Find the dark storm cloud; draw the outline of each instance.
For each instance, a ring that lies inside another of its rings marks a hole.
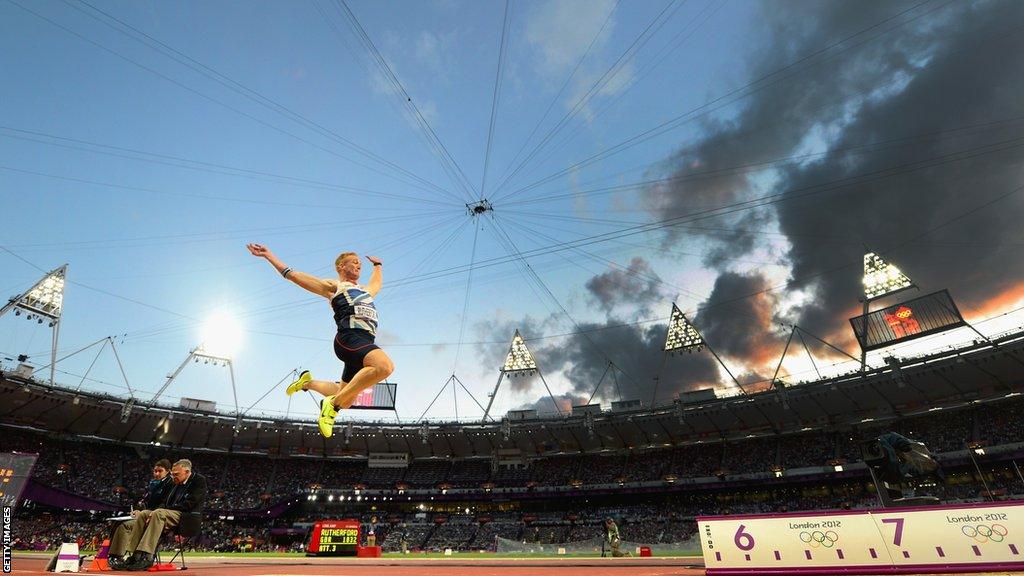
[[[753,369],[761,369],[776,362],[782,351],[785,342],[775,319],[776,297],[770,292],[764,290],[770,286],[766,278],[757,273],[743,274],[725,271],[716,279],[712,292],[707,301],[714,304],[704,307],[694,319],[695,324],[715,351],[741,361]]]
[[[601,380],[610,359],[617,368],[606,375],[598,395],[604,400],[625,399],[639,399],[648,405],[654,392],[655,377],[660,375],[658,398],[663,401],[682,391],[712,385],[718,381],[717,363],[706,354],[685,354],[666,358],[663,351],[668,325],[660,323],[636,326],[619,326],[619,321],[611,317],[603,324],[581,324],[584,334],[573,335],[567,342],[543,350],[543,356],[548,363],[564,371],[575,392],[589,396]]]
[[[643,199],[656,218],[667,218],[760,195],[750,169],[735,169],[828,148],[828,154],[774,166],[772,192],[786,199],[774,206],[772,215],[791,244],[792,289],[808,289],[812,296],[794,320],[820,334],[848,333],[847,315],[856,309],[860,288],[860,260],[866,244],[897,262],[920,285],[928,290],[949,287],[958,301],[977,304],[1020,283],[1024,265],[1012,245],[1024,240],[1019,222],[1024,210],[1024,194],[1013,195],[966,217],[954,220],[1024,183],[1020,142],[1024,95],[1024,3],[1012,1],[929,3],[874,28],[869,28],[910,8],[911,3],[859,1],[764,3],[763,40],[751,52],[748,78],[759,78],[807,55],[815,55],[765,82],[773,84],[744,100],[731,119],[706,122],[701,139],[683,146],[668,162],[674,181],[647,189]],[[766,214],[741,214],[701,222],[700,226],[736,228],[730,235],[690,229],[673,231],[669,242],[684,234],[705,237],[713,245],[704,262],[724,270],[724,254],[741,255],[761,241],[745,231]]]
[[[650,305],[662,299],[659,289],[659,278],[646,260],[640,257],[633,257],[626,269],[613,269],[593,277],[584,284],[593,299],[605,312],[609,312],[617,305],[625,304],[635,308],[639,307],[638,314],[646,314]]]
[[[563,372],[571,384],[571,389],[566,395],[584,403],[601,383],[594,401],[609,401],[621,399],[640,399],[648,406],[654,394],[655,377],[660,375],[657,397],[661,403],[683,391],[716,385],[719,380],[718,366],[708,353],[682,354],[666,358],[662,350],[666,338],[667,324],[623,325],[621,321],[610,317],[603,323],[580,323],[580,333],[550,342],[544,341],[527,342],[539,365],[549,380],[551,375]],[[539,378],[535,376],[531,378],[513,378],[507,379],[517,391],[529,390],[536,395],[540,402],[550,406],[550,401]],[[610,359],[616,367],[605,374]]]
[[[803,279],[836,267],[836,263],[857,262],[863,251],[857,245],[827,246],[813,239],[827,235],[861,240],[894,261],[927,291],[947,286],[959,301],[975,305],[1021,282],[1024,262],[1008,244],[1024,241],[1019,220],[1024,213],[1024,196],[1018,193],[956,221],[961,216],[1021,186],[1024,152],[1018,147],[942,164],[874,182],[850,192],[830,194],[809,202],[797,201],[780,204],[778,214],[781,229],[792,240],[793,287],[816,286],[818,297],[802,311],[802,325],[824,332],[835,331],[846,321],[839,314],[859,297],[861,266],[855,266],[808,281]],[[789,170],[779,184],[781,190],[796,190],[819,183],[945,156],[1020,137],[1022,124],[995,122],[1024,115],[1024,39],[1019,30],[1024,21],[1024,4],[1017,2],[990,2],[974,5],[954,4],[963,10],[952,20],[934,30],[935,42],[926,50],[931,60],[915,72],[903,91],[863,107],[833,146],[840,150],[865,142],[892,140],[906,135],[947,133],[948,137],[924,139],[877,154],[848,157],[836,152],[819,163]],[[985,129],[953,131],[959,127],[988,124]],[[1010,24],[1016,24],[1016,32],[1005,34]]]
[[[864,245],[895,262],[926,291],[947,287],[966,311],[1024,294],[1024,259],[1016,253],[1024,242],[1024,192],[1008,195],[1024,183],[1024,2],[1005,0],[912,3],[860,0],[844,2],[766,2],[742,78],[764,78],[761,89],[736,104],[725,119],[704,119],[699,138],[684,144],[659,169],[672,180],[645,189],[641,199],[657,221],[773,193],[781,202],[669,229],[665,243],[702,239],[709,246],[703,262],[719,272],[712,293],[693,320],[716,350],[739,365],[741,383],[770,377],[787,335],[778,325],[780,292],[772,291],[758,272],[736,273],[730,261],[766,244],[765,228],[776,225],[789,243],[785,262],[792,267],[789,289],[804,291],[803,305],[783,319],[821,336],[850,345],[848,317],[858,313]],[[608,318],[581,326],[592,342],[581,333],[554,344],[531,345],[546,374],[562,370],[571,382],[573,397],[589,396],[611,359],[626,373],[617,375],[623,398],[649,401],[663,357],[664,324],[614,327],[622,322],[611,316],[626,279],[602,273],[587,285]],[[719,381],[716,361],[706,352],[669,358],[661,375],[659,399]],[[620,395],[607,380],[599,395],[604,401]],[[816,355],[826,350],[809,338]]]

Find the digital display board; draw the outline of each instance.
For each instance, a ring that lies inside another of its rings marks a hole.
[[[356,556],[360,537],[360,522],[356,520],[342,520],[340,521],[317,521],[314,525],[310,541],[306,551],[307,556]]]
[[[962,326],[967,325],[947,290],[943,290],[849,319],[862,350],[868,351]]]
[[[368,409],[391,410],[395,410],[395,401],[397,390],[397,384],[393,383],[382,382],[362,391],[356,398],[351,408],[356,409]]]
[[[0,506],[9,507],[16,506],[27,482],[38,456],[37,454],[8,453],[0,453]]]

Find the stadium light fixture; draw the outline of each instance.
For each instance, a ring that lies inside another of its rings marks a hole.
[[[20,304],[39,314],[52,318],[60,317],[62,309],[66,269],[63,267],[51,272],[22,298]]]
[[[887,262],[873,252],[864,254],[864,272],[863,279],[865,300],[872,300],[904,290],[915,286],[909,278],[893,264]]]
[[[518,330],[516,330],[513,338],[505,361],[501,370],[502,372],[509,373],[516,375],[533,372],[537,370],[537,364],[531,352],[530,352]]]
[[[706,344],[698,331],[688,320],[675,303],[673,303],[666,340],[664,347],[664,351],[671,352],[678,350],[693,351],[698,351]]]
[[[17,316],[23,316],[30,321],[34,320],[40,325],[47,324],[52,331],[51,357],[50,368],[50,386],[54,384],[57,360],[56,356],[59,337],[59,326],[62,313],[67,270],[69,265],[65,264],[60,267],[52,270],[42,277],[26,291],[12,297],[0,309],[0,317],[11,311]]]

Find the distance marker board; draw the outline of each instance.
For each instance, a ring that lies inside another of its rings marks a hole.
[[[707,575],[714,576],[757,574],[837,574],[847,572],[874,574],[962,572],[1024,569],[1024,501],[1003,502],[845,511],[815,511],[778,514],[742,515],[697,518]]]

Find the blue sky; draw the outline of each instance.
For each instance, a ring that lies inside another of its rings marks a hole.
[[[60,349],[68,353],[107,335],[115,335],[131,383],[145,400],[200,340],[203,320],[220,311],[238,318],[245,340],[234,357],[240,405],[247,407],[295,367],[309,368],[318,377],[338,377],[342,368],[329,349],[333,327],[327,303],[284,281],[244,249],[245,242],[265,243],[293,268],[331,277],[333,258],[343,250],[379,255],[385,261],[379,342],[396,361],[401,418],[417,418],[453,372],[484,403],[511,332],[497,343],[489,328],[530,318],[549,336],[576,330],[559,308],[563,305],[577,322],[607,319],[584,284],[614,266],[570,252],[532,254],[527,262],[556,298],[547,297],[498,236],[505,233],[521,252],[655,220],[633,189],[583,195],[578,192],[662,176],[671,153],[737,112],[733,105],[597,162],[577,163],[746,83],[762,36],[762,4],[715,0],[616,2],[511,2],[497,105],[492,109],[505,4],[497,2],[348,2],[350,8],[417,108],[392,85],[355,32],[341,4],[324,0],[293,2],[26,2],[0,2],[0,69],[4,70],[4,103],[0,115],[0,194],[9,210],[0,239],[0,288],[10,295],[28,287],[44,269],[70,264]],[[717,274],[701,264],[702,239],[666,248],[657,232],[587,246],[592,253],[624,265],[641,256],[661,278],[664,303],[654,311],[623,304],[611,312],[624,322],[667,316],[672,299],[689,312],[708,294]],[[212,399],[228,410],[233,403],[226,372],[201,365],[187,368],[166,395]],[[49,334],[41,327],[8,316],[0,320],[0,351],[8,357],[27,351],[43,365]],[[788,273],[778,258],[787,241],[769,233],[758,249],[731,264],[734,270],[760,270],[780,282]],[[111,356],[103,354],[82,386],[125,395]],[[420,113],[466,178],[462,186],[449,177],[413,116]],[[254,412],[308,414],[313,403],[274,392]],[[93,357],[89,352],[61,363],[59,380],[76,387]],[[470,218],[463,204],[483,197],[494,201],[493,217]],[[536,390],[498,397],[499,412],[537,398]],[[455,416],[450,388],[427,416]],[[551,130],[552,138],[503,186],[504,178]],[[503,262],[475,270],[469,290],[464,265],[496,258]],[[480,414],[459,389],[460,417]],[[769,172],[753,179],[752,189],[768,189],[774,178]],[[564,375],[551,375],[557,392],[567,388]]]

